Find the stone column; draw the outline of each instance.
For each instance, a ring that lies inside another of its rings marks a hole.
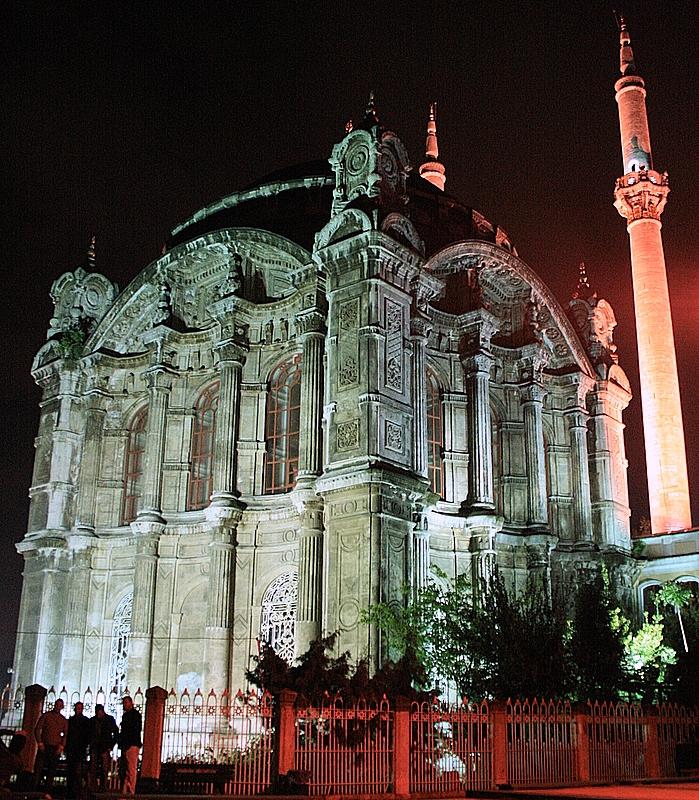
[[[416,592],[426,587],[428,581],[430,564],[429,545],[429,531],[425,520],[421,518],[416,528],[413,541],[414,583],[413,588]]]
[[[587,439],[587,414],[582,408],[578,407],[566,411],[570,435],[571,450],[572,484],[574,508],[574,517],[576,541],[592,543],[593,539]]]
[[[72,525],[71,513],[73,506],[72,502],[75,490],[74,466],[78,458],[80,439],[76,426],[78,399],[77,390],[79,375],[78,370],[63,363],[63,368],[60,373],[57,403],[57,416],[55,428],[52,435],[52,444],[50,468],[50,484],[46,525],[47,530],[70,529]]]
[[[301,413],[300,427],[299,480],[305,482],[318,476],[322,471],[322,432],[324,377],[323,363],[326,327],[324,313],[313,308],[302,312],[296,316],[296,325],[302,344]]]
[[[209,581],[206,620],[206,649],[204,661],[206,672],[206,690],[213,688],[218,694],[229,687],[230,653],[235,571],[236,526],[242,512],[238,512],[234,518],[230,518],[225,523],[212,528],[209,546]]]
[[[128,685],[133,692],[138,688],[148,687],[150,683],[150,674],[154,615],[154,607],[157,561],[158,534],[154,533],[141,535],[137,541],[137,550],[134,567],[133,592],[133,605],[128,670]]]
[[[69,545],[72,555],[72,564],[69,575],[69,590],[61,668],[61,683],[79,690],[82,683],[81,679],[83,664],[83,647],[85,639],[89,592],[93,537],[70,536]]]
[[[217,432],[214,457],[212,504],[221,506],[232,505],[237,495],[237,451],[240,405],[241,379],[246,349],[240,342],[232,338],[228,338],[217,343],[215,347],[219,354],[220,385],[217,418]]]
[[[545,390],[539,383],[531,383],[521,387],[521,402],[523,411],[525,455],[527,475],[527,487],[528,509],[527,525],[531,528],[545,528],[548,524],[545,457],[542,415]]]
[[[490,370],[493,360],[489,354],[482,352],[468,356],[463,362],[466,375],[466,382],[469,459],[469,480],[467,506],[469,511],[490,511],[494,510],[491,418],[489,398],[489,388]]]
[[[172,384],[172,371],[162,363],[158,363],[146,370],[145,377],[148,386],[149,400],[143,478],[143,493],[137,521],[143,520],[162,523],[161,506],[162,477],[166,430],[166,418],[169,396]]]
[[[95,526],[96,483],[99,476],[99,469],[102,435],[106,412],[104,406],[106,395],[102,392],[94,390],[85,396],[85,425],[82,452],[80,464],[80,474],[76,521],[76,527],[83,533],[93,533]]]
[[[427,476],[427,384],[425,351],[430,328],[427,320],[421,316],[413,316],[410,321],[411,337],[413,345],[412,377],[413,431],[414,469],[417,474],[423,477]]]
[[[310,644],[321,636],[321,612],[323,577],[323,522],[324,516],[322,499],[316,496],[304,498],[301,513],[301,527],[299,533],[299,544],[298,567],[299,581],[296,620],[296,657],[300,656],[307,651]]]

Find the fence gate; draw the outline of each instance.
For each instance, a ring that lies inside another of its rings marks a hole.
[[[411,704],[410,773],[410,792],[458,792],[465,789],[476,790],[493,789],[492,749],[492,733],[489,703],[469,704],[467,700],[456,706],[443,705],[437,701]]]
[[[311,794],[368,794],[385,793],[392,790],[393,780],[392,774],[394,713],[385,696],[379,701],[360,700],[346,704],[339,695],[314,706],[301,697],[296,702],[295,767],[308,781]]]
[[[187,689],[178,695],[172,688],[166,702],[162,748],[161,782],[165,790],[179,793],[245,795],[259,794],[269,787],[271,781],[272,725],[272,697],[268,694],[244,693],[240,691],[231,699],[227,690],[219,695],[212,689],[205,698],[198,688],[192,696]]]

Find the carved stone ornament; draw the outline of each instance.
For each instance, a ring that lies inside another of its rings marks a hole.
[[[222,281],[215,287],[215,295],[216,299],[222,299],[234,294],[239,290],[241,285],[242,263],[242,257],[235,252],[231,257],[228,265],[228,269]]]
[[[355,419],[344,423],[340,423],[337,427],[337,437],[336,441],[338,450],[349,450],[357,447],[359,439],[359,420]]]
[[[50,321],[47,339],[77,328],[87,327],[90,332],[107,312],[118,294],[118,286],[99,273],[91,273],[80,267],[73,272],[66,272],[54,282],[51,288],[50,295],[55,307],[54,314]]]
[[[615,200],[614,204],[620,215],[626,219],[629,224],[638,219],[649,219],[659,220],[664,209],[670,189],[667,173],[662,173],[642,167],[639,171],[629,173],[617,179],[614,194]]]

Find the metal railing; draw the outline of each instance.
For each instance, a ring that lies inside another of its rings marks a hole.
[[[699,741],[699,707],[688,707],[669,703],[659,705],[657,722],[658,728],[658,746],[661,777],[673,777],[677,776],[676,759],[677,747],[692,743],[696,746]]]
[[[296,707],[295,768],[309,788],[311,794],[373,794],[390,792],[392,787],[393,742],[394,712],[385,696],[379,701],[361,699],[346,705],[340,696],[335,696],[315,706],[299,697]]]
[[[472,704],[465,700],[460,705],[444,705],[437,702],[412,703],[410,713],[410,792],[453,792],[463,790],[491,789],[493,785],[492,758],[492,722],[488,702]]]
[[[641,705],[618,702],[596,702],[588,704],[588,726],[590,761],[590,779],[594,782],[614,782],[619,780],[644,778],[647,774],[645,760],[647,732],[647,723]]]
[[[272,743],[272,697],[268,694],[244,693],[240,690],[232,698],[226,690],[219,695],[212,689],[206,696],[198,689],[192,694],[186,689],[179,694],[172,688],[166,701],[161,756],[161,781],[165,788],[178,793],[253,795],[260,793],[270,786]]]
[[[575,721],[569,701],[550,701],[533,699],[533,701],[507,701],[507,733],[508,773],[510,782],[514,785],[536,785],[572,783],[578,780]]]

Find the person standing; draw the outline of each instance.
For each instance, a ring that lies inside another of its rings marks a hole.
[[[34,769],[35,779],[38,785],[43,782],[46,789],[51,791],[56,770],[60,757],[64,750],[67,732],[67,720],[61,713],[64,707],[64,701],[59,697],[55,702],[53,708],[40,716],[35,726],[34,733],[38,748]]]
[[[111,752],[117,741],[119,731],[114,717],[106,713],[103,704],[95,704],[95,716],[90,720],[90,783],[92,791],[104,791],[108,790],[107,780],[111,765]]]
[[[83,703],[78,701],[74,705],[74,715],[69,718],[67,726],[67,736],[65,750],[67,765],[67,776],[66,799],[71,800],[82,797],[83,791],[83,781],[88,747],[90,742],[91,725],[89,719],[83,715],[84,708]]]
[[[122,791],[124,795],[135,795],[139,752],[142,745],[141,737],[142,725],[141,713],[135,708],[131,697],[125,696],[123,700],[123,713],[119,738],[119,744],[125,769]]]

